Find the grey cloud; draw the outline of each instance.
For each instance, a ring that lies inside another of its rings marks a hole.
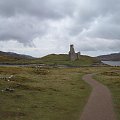
[[[13,0],[4,0],[0,1],[0,30],[1,28],[0,36],[0,40],[16,40],[22,43],[27,44],[31,43],[33,39],[34,39],[37,37],[44,36],[45,32],[47,35],[47,32],[50,27],[50,20],[52,21],[56,21],[62,19],[67,16],[72,16],[72,12],[74,8],[74,6],[72,0],[69,1],[69,3],[63,0],[60,1],[52,0]]]
[[[95,33],[95,38],[97,33],[98,35],[98,37],[115,39],[117,38],[120,39],[120,37],[116,32],[116,31],[120,31],[118,30],[120,27],[119,22],[120,16],[119,18],[120,10],[120,1],[118,0],[112,1],[114,0],[84,0],[81,6],[80,4],[80,7],[78,3],[77,13],[74,20],[74,24],[71,28],[70,30],[70,34],[74,35],[82,33],[86,28],[89,32],[92,27],[96,29],[93,31],[91,32],[94,32],[89,34],[91,34]],[[98,26],[96,26],[93,23],[100,17],[101,17],[101,21],[98,21]],[[110,19],[106,21],[104,19],[105,19],[110,17]],[[113,34],[109,34],[110,30]],[[117,25],[117,26],[115,25],[116,23]],[[96,28],[94,27],[98,27]],[[102,35],[103,33],[103,37]],[[115,35],[117,34],[117,36]],[[97,32],[96,30],[97,29]],[[112,35],[112,38],[111,37]]]
[[[48,39],[52,39],[57,42],[55,42],[57,47],[58,46],[62,45],[61,41],[66,44],[71,43],[79,43],[78,48],[80,47],[82,51],[83,50],[91,50],[104,49],[105,51],[105,46],[103,49],[102,47],[104,43],[108,43],[107,48],[110,49],[118,50],[119,49],[120,41],[120,15],[119,17],[120,11],[120,1],[118,0],[62,0],[8,0],[1,0],[0,3],[0,41],[16,40],[21,43],[27,44],[31,44],[34,39],[37,38],[44,40],[45,39],[47,44],[47,40]],[[51,34],[51,38],[47,37],[48,38],[46,39],[46,36],[50,36],[48,35]],[[86,38],[90,38],[87,41]],[[97,39],[101,40],[101,42],[97,40]]]
[[[98,18],[97,20],[97,17],[95,21],[93,21],[93,22],[89,27],[89,28],[85,33],[84,32],[85,36],[96,38],[101,38],[111,40],[111,39],[113,40],[118,39],[116,40],[120,40],[120,35],[119,33],[120,29],[120,24],[119,26],[118,21],[117,19],[119,18],[116,19],[114,15],[108,15],[110,16],[102,17]]]
[[[9,17],[21,14],[23,15],[27,15],[39,17],[42,19],[48,18],[51,19],[59,19],[67,15],[72,14],[72,11],[74,7],[73,8],[73,4],[71,4],[71,2],[72,0],[69,1],[69,4],[67,0],[67,4],[64,0],[59,1],[53,0],[43,0],[45,1],[41,0],[4,0],[0,1],[0,14],[5,17]]]
[[[32,42],[32,40],[38,36],[44,35],[46,30],[44,29],[46,29],[46,25],[44,25],[44,23],[37,22],[39,21],[35,19],[29,19],[29,17],[14,17],[12,18],[7,18],[9,19],[1,18],[0,21],[0,40],[3,41],[12,40],[16,40],[20,42],[20,43],[24,43],[26,45],[28,44],[29,46]],[[35,23],[35,21],[37,23],[37,27]]]

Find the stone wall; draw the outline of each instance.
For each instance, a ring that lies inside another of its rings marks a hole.
[[[74,45],[70,45],[69,57],[71,61],[73,61],[80,58],[80,52],[76,53],[75,54]]]

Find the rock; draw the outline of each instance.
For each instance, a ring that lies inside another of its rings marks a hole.
[[[17,85],[16,83],[16,87],[20,87],[21,85],[19,82]]]
[[[5,91],[14,92],[16,90],[11,88],[6,88]]]
[[[12,75],[8,77],[10,79],[14,76]]]
[[[4,92],[4,90],[1,90],[1,92]]]

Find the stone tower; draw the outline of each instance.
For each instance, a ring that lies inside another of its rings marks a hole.
[[[69,57],[71,61],[73,61],[80,58],[80,52],[76,53],[75,54],[74,45],[70,45]]]

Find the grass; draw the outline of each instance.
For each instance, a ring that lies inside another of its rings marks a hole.
[[[95,76],[95,79],[107,86],[110,90],[112,94],[114,106],[115,111],[117,115],[117,120],[120,120],[120,67],[115,67],[117,68],[114,67],[112,68],[111,68],[107,71],[100,72],[100,73]]]
[[[103,84],[109,88],[111,92],[112,96],[114,109],[117,117],[117,120],[120,120],[120,67],[86,67],[86,68],[84,67],[79,69],[81,70],[80,71],[85,74],[94,73],[98,73],[94,76],[94,80],[95,79]]]
[[[80,60],[70,61],[69,56],[66,54],[57,54],[59,55],[55,54],[51,54],[46,56],[45,56],[41,58],[30,59],[26,59],[9,56],[0,56],[0,63],[5,64],[5,63],[10,64],[42,64],[53,65],[57,66],[55,65],[60,65],[75,66],[89,66],[95,64],[99,64],[100,62],[100,61],[96,59],[98,58],[88,57],[90,56],[85,56],[81,55]]]
[[[68,55],[66,54],[57,54],[59,55],[55,54],[50,54],[52,55],[48,55],[44,57],[32,60],[31,59],[31,63],[36,63],[34,64],[38,63],[52,65],[60,65],[75,66],[90,66],[91,65],[100,63],[100,61],[95,58],[87,56],[81,55],[80,59],[79,60],[71,61],[70,60]]]
[[[0,120],[28,120],[26,119],[33,120],[71,120],[75,119],[75,120],[79,119],[81,113],[90,93],[91,89],[85,82],[81,79],[84,73],[83,73],[78,69],[38,69],[34,68],[16,67],[0,67],[0,74],[3,75],[9,75],[13,74],[15,76],[9,80],[11,81],[4,80],[0,78]],[[8,91],[1,91],[1,90],[5,90],[5,88],[11,88],[16,90],[12,92]]]
[[[15,57],[7,55],[0,55],[0,63],[5,64],[6,63],[10,64],[8,63],[14,64],[15,63],[19,63],[20,61],[24,61],[28,59],[24,59],[20,57]]]
[[[19,67],[0,67],[0,76],[7,76],[14,75],[14,77],[9,81],[1,79],[0,78],[0,120],[27,120],[25,119],[34,120],[74,120],[78,120],[88,99],[91,89],[89,85],[85,83],[82,79],[83,74],[96,73],[95,79],[104,84],[111,90],[112,95],[114,104],[114,108],[118,117],[118,120],[120,120],[120,67],[91,67],[69,68],[64,68],[60,69],[56,68],[48,68],[50,67],[42,68]],[[16,90],[11,92],[9,91],[1,91],[1,90],[5,90],[5,88],[11,88]]]

